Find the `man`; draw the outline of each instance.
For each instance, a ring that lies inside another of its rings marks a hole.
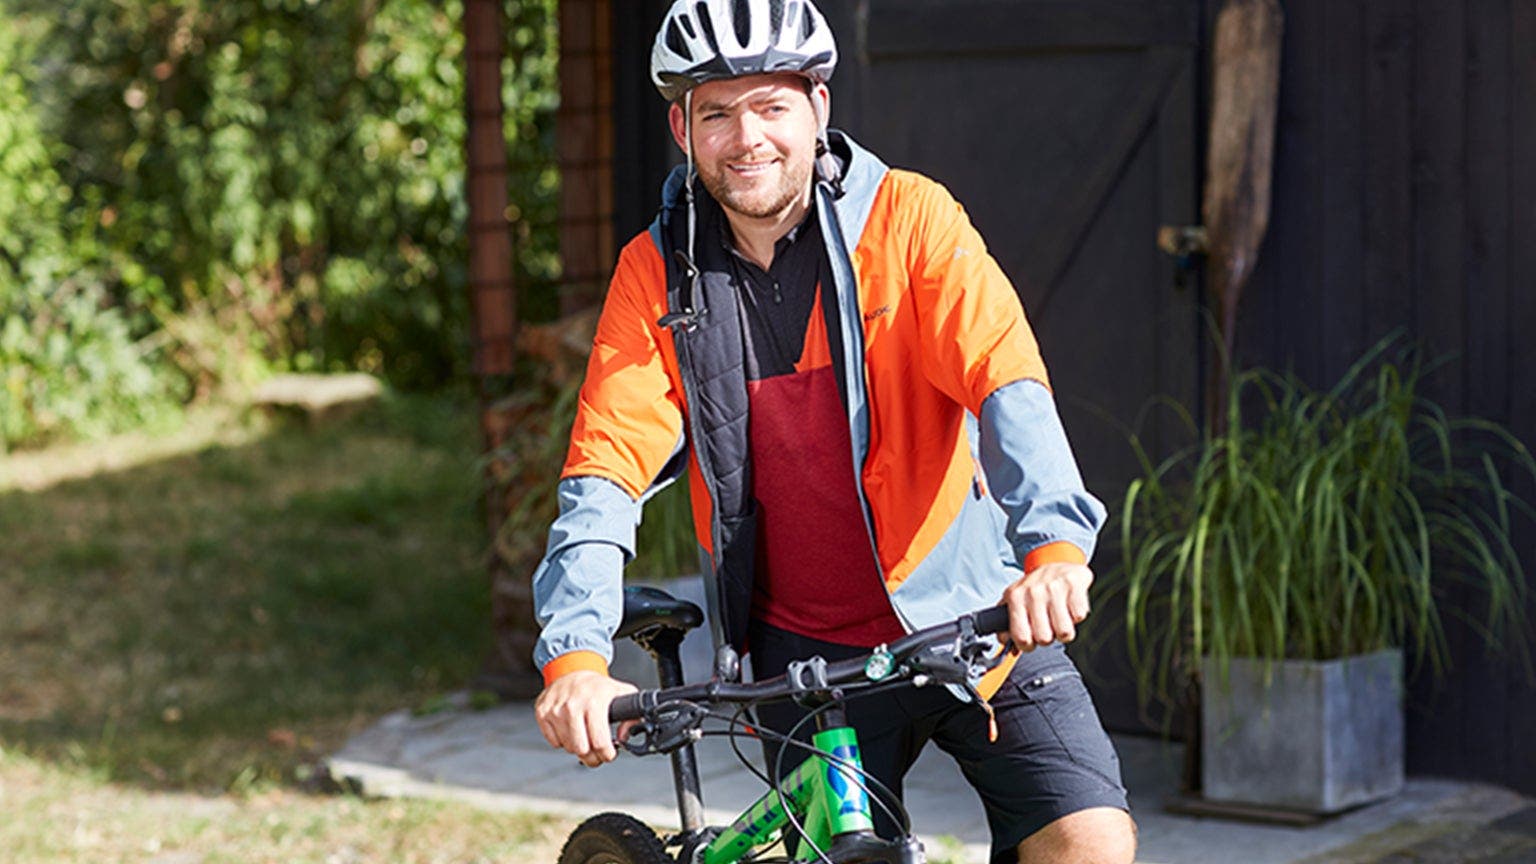
[[[759,679],[811,654],[847,656],[993,602],[1008,604],[1014,655],[978,685],[998,713],[999,741],[989,743],[983,708],[931,687],[849,704],[867,768],[893,789],[930,738],[956,759],[984,801],[997,861],[1131,862],[1136,844],[1114,751],[1063,647],[1089,612],[1087,559],[1105,511],[1083,486],[1060,425],[1036,343],[1015,293],[958,204],[936,182],[888,167],[827,124],[836,48],[825,21],[809,0],[678,0],[661,24],[652,56],[652,79],[668,102],[671,128],[688,161],[668,179],[658,220],[623,250],[602,312],[559,491],[561,510],[533,585],[543,632],[535,655],[547,682],[535,709],[546,739],[594,767],[616,756],[606,711],[612,698],[635,688],[606,674],[621,607],[621,568],[632,554],[641,501],[687,467],[716,638],[746,652]],[[759,718],[770,728],[786,729],[797,709],[780,707]]]

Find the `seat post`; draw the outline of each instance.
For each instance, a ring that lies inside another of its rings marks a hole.
[[[704,828],[704,820],[700,780],[694,746],[690,743],[672,752],[670,756],[681,826],[685,835],[693,834]],[[657,664],[659,682],[662,688],[679,686],[684,683],[679,649],[684,636],[684,631],[669,627],[660,627],[645,633],[637,633],[632,638],[652,655]]]

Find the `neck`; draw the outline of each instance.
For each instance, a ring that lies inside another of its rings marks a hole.
[[[723,207],[738,252],[764,270],[769,269],[774,257],[775,244],[804,219],[811,205],[811,191],[808,185],[805,192],[790,205],[778,213],[760,217],[751,216]]]

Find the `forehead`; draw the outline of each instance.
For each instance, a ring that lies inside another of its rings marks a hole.
[[[692,100],[695,106],[708,104],[726,105],[741,101],[755,101],[784,95],[805,94],[807,85],[806,78],[790,73],[752,75],[706,82],[694,88]]]

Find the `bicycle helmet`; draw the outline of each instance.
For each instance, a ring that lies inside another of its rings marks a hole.
[[[800,74],[819,84],[830,79],[837,61],[837,47],[827,22],[811,0],[675,0],[656,35],[651,60],[651,79],[665,100],[675,102],[699,83],[747,75],[789,72]]]

